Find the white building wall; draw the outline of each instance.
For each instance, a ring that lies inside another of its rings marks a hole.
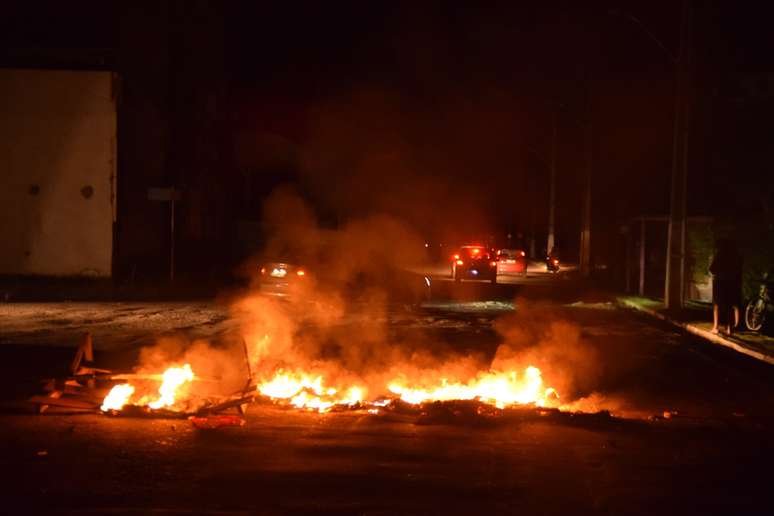
[[[0,69],[0,274],[19,275],[90,276],[106,277],[111,275],[115,196],[116,109],[112,93],[112,74],[108,72]]]

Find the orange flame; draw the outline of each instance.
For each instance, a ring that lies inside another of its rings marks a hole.
[[[323,386],[323,376],[312,376],[302,373],[287,373],[281,370],[270,380],[257,386],[257,390],[263,395],[276,400],[287,400],[292,405],[298,408],[313,410],[320,412],[326,412],[335,406],[353,406],[363,401],[363,389],[356,386],[350,387],[343,396],[336,388]]]
[[[155,401],[148,404],[151,409],[157,409],[174,405],[175,401],[176,392],[179,387],[185,383],[193,380],[194,374],[189,364],[179,367],[171,367],[164,372],[162,384],[159,389],[160,397]]]
[[[444,378],[437,380],[413,382],[401,377],[388,383],[383,393],[387,395],[368,399],[364,387],[356,385],[334,387],[326,384],[323,376],[298,371],[290,372],[279,370],[269,379],[257,385],[256,389],[263,396],[302,409],[325,413],[337,407],[359,407],[375,413],[396,398],[413,405],[437,401],[475,400],[501,408],[516,405],[557,406],[559,395],[554,389],[545,386],[540,369],[529,365],[521,374],[514,371],[492,371],[481,373],[472,380],[451,382]],[[195,376],[189,364],[178,367],[170,367],[160,376],[161,384],[158,390],[158,396],[146,395],[139,398],[134,404],[138,406],[146,406],[154,410],[174,406],[183,385],[193,380]],[[136,390],[133,384],[125,383],[113,387],[105,398],[101,407],[103,411],[120,410],[129,403]]]
[[[466,383],[448,383],[444,378],[439,385],[428,388],[413,388],[396,381],[388,386],[389,391],[399,396],[402,401],[412,404],[418,404],[429,401],[476,400],[503,408],[510,405],[521,404],[534,404],[541,407],[551,400],[559,397],[554,388],[546,388],[543,384],[542,375],[538,368],[531,366],[525,369],[523,376],[518,376],[515,371],[507,372],[491,372],[483,374],[473,381]]]
[[[502,408],[513,405],[533,404],[540,407],[555,404],[559,397],[555,390],[544,385],[541,372],[538,368],[530,366],[520,375],[514,371],[482,373],[473,380],[465,383],[459,382],[450,383],[443,378],[435,385],[413,386],[405,380],[395,380],[387,386],[387,392],[409,404],[418,404],[435,401],[476,400]],[[298,408],[326,412],[337,406],[353,406],[357,405],[370,407],[369,411],[374,412],[376,407],[382,407],[390,402],[383,400],[367,400],[363,389],[356,386],[347,389],[345,395],[335,388],[325,387],[323,377],[298,372],[288,373],[281,370],[271,379],[257,386],[257,390],[263,395],[278,401],[283,401]]]
[[[135,390],[134,386],[127,384],[118,384],[120,385],[115,385],[104,399],[101,407],[101,411],[119,410],[126,404],[127,404],[131,396]]]
[[[146,406],[153,410],[174,406],[179,388],[184,384],[193,380],[195,376],[189,364],[178,367],[169,367],[159,378],[162,382],[158,390],[158,397],[150,402],[150,396],[142,396],[135,404],[139,406]],[[102,411],[120,410],[129,403],[131,396],[135,393],[136,387],[128,383],[114,386],[104,399],[101,407]],[[147,377],[157,381],[155,374]]]

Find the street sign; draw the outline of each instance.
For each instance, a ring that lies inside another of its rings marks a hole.
[[[171,187],[152,187],[148,189],[148,199],[152,201],[181,201],[181,191]]]

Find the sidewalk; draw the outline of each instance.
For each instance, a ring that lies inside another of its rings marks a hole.
[[[677,314],[669,313],[665,310],[663,302],[656,299],[634,296],[625,296],[615,299],[619,305],[645,313],[668,322],[713,343],[724,346],[757,359],[774,365],[774,338],[769,336],[741,330],[731,336],[711,333],[712,323],[712,310],[711,305],[705,303],[689,302],[685,308]]]

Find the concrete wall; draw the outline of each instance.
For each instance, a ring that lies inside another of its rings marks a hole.
[[[115,208],[116,109],[112,93],[112,74],[107,72],[0,69],[0,274],[21,275],[89,276],[107,277],[111,275]]]

